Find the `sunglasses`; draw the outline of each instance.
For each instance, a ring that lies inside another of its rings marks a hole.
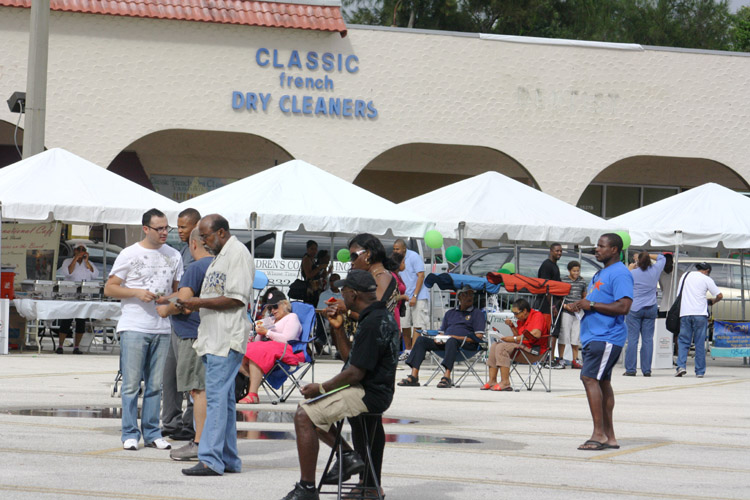
[[[278,304],[275,304],[271,305],[267,305],[268,309],[272,311],[278,309]]]
[[[522,313],[522,311],[511,311],[514,316],[517,317],[521,315]]]
[[[358,257],[367,251],[368,250],[363,249],[356,252],[350,254],[350,262],[352,262],[356,261]]]

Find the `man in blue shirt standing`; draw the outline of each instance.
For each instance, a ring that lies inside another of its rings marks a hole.
[[[624,320],[632,305],[633,291],[633,278],[626,266],[619,259],[623,244],[621,237],[613,233],[606,233],[599,238],[594,255],[598,261],[604,263],[605,267],[594,275],[588,288],[586,298],[572,304],[572,311],[585,311],[581,324],[581,342],[583,346],[583,367],[581,373],[581,379],[585,388],[594,426],[592,437],[577,449],[582,450],[601,450],[619,447],[615,436],[613,424],[613,411],[615,400],[611,384],[612,370],[618,359],[627,338],[627,329]]]

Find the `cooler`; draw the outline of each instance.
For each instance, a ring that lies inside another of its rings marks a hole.
[[[14,288],[15,268],[11,267],[5,267],[0,270],[0,298],[14,299]]]

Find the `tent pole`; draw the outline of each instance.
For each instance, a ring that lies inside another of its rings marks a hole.
[[[108,225],[105,223],[103,226],[103,253],[102,278],[103,281],[106,285],[107,279],[107,253],[108,233]],[[104,300],[104,294],[102,293],[100,297],[100,301]]]
[[[254,234],[257,223],[257,212],[252,212],[250,215],[251,242],[251,255],[254,260],[255,257],[255,239]]]
[[[459,265],[459,270],[460,274],[464,274],[464,260],[463,256],[464,244],[464,234],[466,222],[464,221],[460,221],[458,226],[459,242],[459,247],[461,250],[461,257]]]
[[[745,275],[744,258],[744,254],[745,250],[741,249],[740,257],[741,271],[741,294],[742,314],[742,318],[744,322],[746,318],[745,292]]]
[[[520,274],[520,263],[519,246],[517,241],[515,241],[514,244],[514,264],[515,268],[514,270],[514,274]],[[514,300],[518,298],[518,292],[517,289],[514,295]]]

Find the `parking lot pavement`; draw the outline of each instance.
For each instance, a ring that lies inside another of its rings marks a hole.
[[[593,499],[750,499],[750,397],[750,368],[739,359],[709,360],[706,378],[696,379],[689,364],[687,377],[675,378],[671,370],[654,371],[652,378],[622,377],[618,366],[612,379],[616,393],[615,424],[621,449],[595,452],[579,451],[575,448],[591,435],[591,421],[577,369],[553,371],[552,391],[491,392],[479,391],[476,379],[459,388],[398,387],[385,427],[388,441],[383,469],[384,486],[388,499],[429,500],[518,498]],[[122,450],[120,440],[119,399],[109,397],[118,365],[117,355],[60,356],[53,354],[13,354],[0,359],[0,499],[22,498],[195,499],[213,500],[242,498],[278,500],[284,496],[298,478],[297,456],[291,417],[299,397],[277,406],[266,403],[238,406],[239,451],[243,460],[243,473],[207,478],[184,477],[179,470],[192,464],[170,461],[167,451],[141,448],[136,452]],[[315,380],[321,381],[340,371],[341,363],[323,360],[315,365]],[[329,450],[323,445],[319,459],[319,473]],[[431,368],[424,365],[422,373],[425,381]]]

